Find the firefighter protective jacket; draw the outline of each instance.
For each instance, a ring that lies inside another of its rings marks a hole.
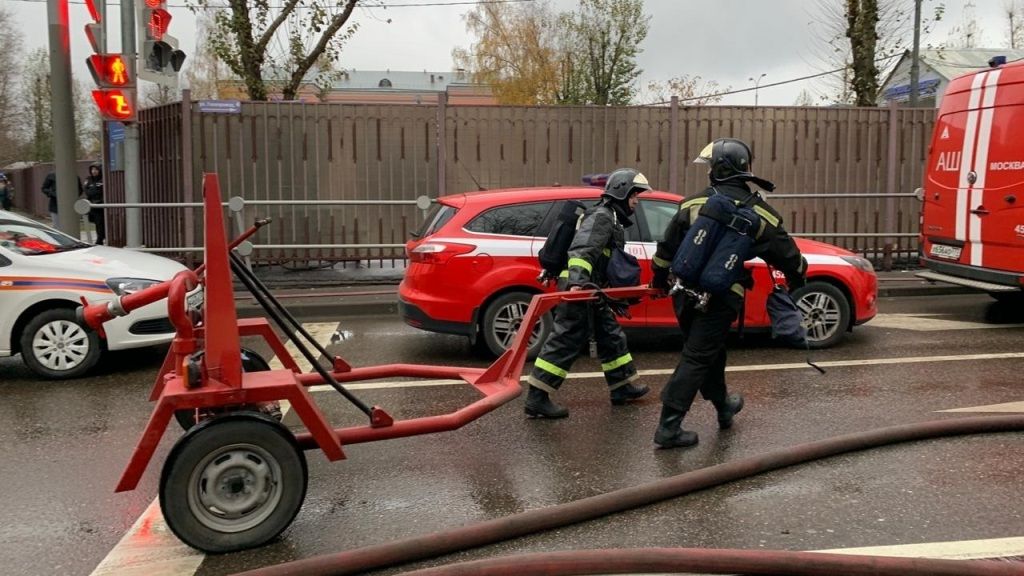
[[[612,249],[616,247],[625,248],[625,226],[633,225],[627,214],[614,202],[601,202],[585,212],[568,252],[567,277],[569,286],[577,286],[591,282],[603,287],[606,283],[606,270]]]
[[[793,290],[804,285],[807,265],[795,243],[784,229],[781,216],[755,192],[751,192],[744,182],[724,182],[713,186],[694,196],[687,198],[680,204],[680,208],[667,227],[663,240],[658,243],[652,266],[656,274],[667,274],[670,265],[692,222],[696,219],[701,208],[713,193],[725,194],[736,202],[748,202],[761,218],[761,227],[756,231],[753,249],[754,256],[762,259],[785,275],[789,289]],[[742,297],[744,290],[752,288],[754,282],[748,269],[741,280],[732,286],[733,292]],[[753,193],[754,199],[748,200]]]

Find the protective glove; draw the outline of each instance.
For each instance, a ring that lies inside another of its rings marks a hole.
[[[806,285],[806,273],[808,264],[805,258],[801,257],[802,259],[799,273],[790,275],[786,275],[786,280],[788,291],[790,294]]]
[[[653,277],[649,287],[656,290],[667,293],[670,289],[669,278],[669,271],[667,268],[653,267]]]

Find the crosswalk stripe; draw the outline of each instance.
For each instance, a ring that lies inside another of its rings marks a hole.
[[[820,553],[829,553],[894,557],[962,560],[1006,558],[1024,556],[1024,537],[1010,537],[1006,538],[913,544],[822,550],[813,551]]]
[[[1024,401],[1013,402],[972,407],[958,408],[939,411],[942,412],[965,413],[977,413],[981,412],[998,413],[1024,413]]]
[[[339,323],[336,321],[332,322],[326,322],[304,323],[302,325],[316,341],[325,345],[330,343],[330,336],[338,329]],[[301,354],[291,338],[286,341],[286,348],[291,355],[295,360],[302,372],[308,372],[312,367],[308,360]],[[268,362],[272,369],[280,369],[284,367],[276,356]],[[320,356],[316,350],[312,350],[315,356]]]

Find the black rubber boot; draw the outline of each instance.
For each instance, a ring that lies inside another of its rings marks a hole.
[[[731,394],[726,399],[724,403],[716,406],[718,413],[718,423],[720,429],[724,430],[732,428],[734,416],[741,411],[744,405],[744,398],[739,394]]]
[[[641,398],[649,392],[649,387],[645,386],[635,386],[630,382],[611,391],[610,396],[611,403],[614,405],[623,405],[627,402]]]
[[[534,417],[556,419],[567,417],[569,413],[567,409],[554,403],[549,397],[548,392],[538,388],[530,386],[524,410],[529,417]]]
[[[683,430],[681,427],[685,412],[663,405],[659,422],[654,439],[655,444],[660,448],[693,447],[699,440],[697,432]]]

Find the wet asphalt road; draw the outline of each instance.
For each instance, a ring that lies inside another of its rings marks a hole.
[[[347,447],[348,460],[331,464],[318,452],[308,452],[310,479],[305,505],[282,539],[258,550],[197,559],[195,573],[212,576],[412,536],[586,497],[805,442],[883,426],[961,416],[937,411],[1024,400],[1020,358],[973,361],[915,361],[922,357],[1022,352],[1024,315],[979,295],[884,299],[879,306],[884,317],[854,331],[840,348],[813,353],[815,362],[890,359],[895,363],[833,366],[824,377],[809,369],[764,369],[764,365],[801,363],[805,353],[778,347],[760,335],[734,341],[730,356],[729,387],[746,395],[747,405],[732,431],[718,432],[712,406],[698,399],[686,425],[700,434],[701,444],[690,450],[655,451],[651,439],[660,406],[656,395],[668,377],[660,374],[641,378],[654,392],[638,404],[612,408],[600,378],[570,379],[558,397],[572,412],[563,421],[528,421],[521,412],[522,397],[458,431]],[[447,562],[524,551],[653,546],[724,547],[805,550],[1024,536],[1024,435],[1004,434],[939,440],[889,447],[773,472],[609,518],[443,558]],[[117,495],[111,492],[150,412],[146,397],[163,354],[147,350],[110,355],[92,377],[58,384],[35,380],[16,359],[0,359],[0,486],[0,572],[12,574],[91,574],[156,496],[159,468],[151,465],[137,490]],[[464,339],[420,332],[393,319],[343,318],[340,326],[356,336],[332,348],[354,365],[401,362],[483,366]],[[477,398],[468,386],[361,390],[360,397],[402,418],[449,412]],[[677,359],[677,342],[664,335],[633,334],[630,343],[641,370],[671,370]],[[338,425],[362,423],[361,416],[333,393],[316,393],[319,404]],[[179,433],[173,429],[153,460],[160,463]],[[598,372],[596,360],[580,359],[573,372]],[[406,566],[402,570],[436,564],[441,560]],[[921,325],[921,317],[947,323]]]

